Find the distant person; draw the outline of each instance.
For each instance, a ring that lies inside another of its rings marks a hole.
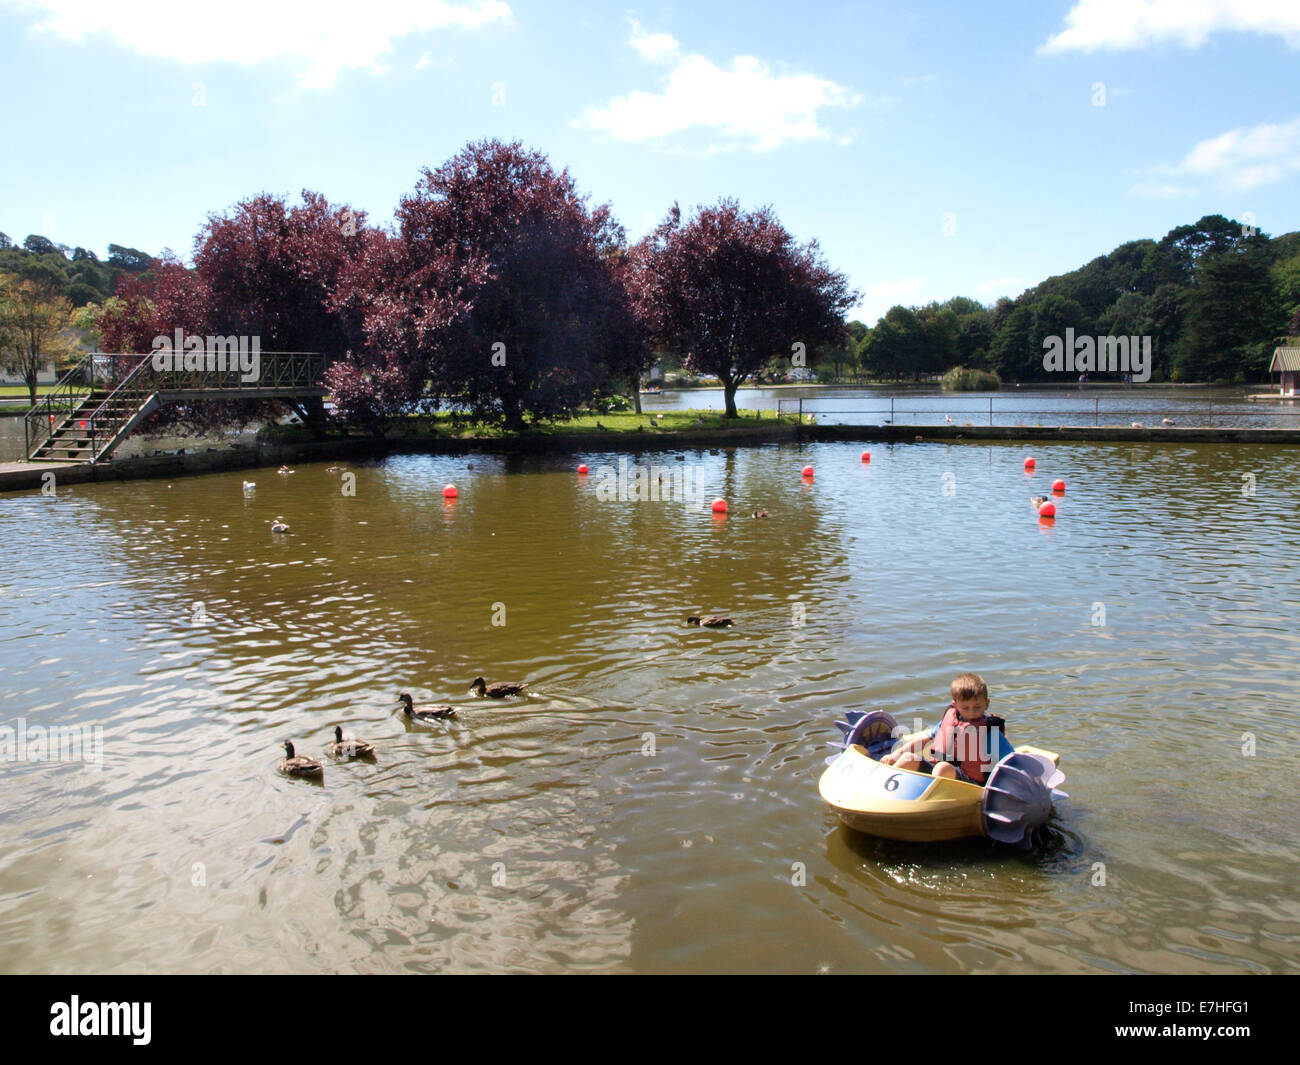
[[[915,737],[880,759],[883,764],[983,786],[995,766],[1014,750],[1004,736],[1004,719],[987,713],[989,702],[987,687],[982,677],[973,673],[961,673],[950,684],[951,703],[940,722],[927,732]]]

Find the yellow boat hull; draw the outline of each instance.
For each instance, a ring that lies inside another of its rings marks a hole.
[[[824,772],[818,785],[822,798],[846,826],[860,832],[886,839],[919,842],[943,841],[985,835],[983,815],[984,789],[971,783],[887,766],[869,757],[864,747],[855,744],[844,751]],[[1059,761],[1058,754],[1028,746],[1016,750],[1046,757],[1055,766]]]

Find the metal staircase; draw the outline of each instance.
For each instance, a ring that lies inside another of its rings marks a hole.
[[[26,450],[30,461],[87,462],[92,464],[108,460],[116,447],[162,403],[242,399],[297,399],[326,394],[319,382],[325,368],[325,359],[317,353],[291,352],[260,352],[260,372],[255,380],[245,381],[236,369],[161,370],[154,367],[152,355],[111,355],[95,352],[73,367],[25,417]]]

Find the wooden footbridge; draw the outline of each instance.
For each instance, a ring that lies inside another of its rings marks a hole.
[[[244,372],[233,358],[227,368],[158,369],[153,354],[135,355],[91,353],[71,370],[25,416],[26,451],[30,461],[85,462],[93,464],[107,460],[118,445],[153,411],[167,402],[195,403],[208,401],[274,399],[292,401],[323,397],[327,392],[320,384],[327,362],[319,352],[259,352],[254,372]]]

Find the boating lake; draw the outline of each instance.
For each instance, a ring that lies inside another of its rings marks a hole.
[[[354,484],[316,464],[179,479],[79,485],[0,498],[0,725],[12,731],[0,773],[0,972],[1289,972],[1300,967],[1298,746],[1297,449],[1262,445],[1036,445],[1037,473],[1022,471],[1026,446],[922,443],[887,446],[826,443],[632,455],[698,492],[698,499],[602,499],[623,454],[521,457],[405,455],[348,467]],[[980,840],[929,846],[872,840],[841,828],[816,790],[836,716],[851,708],[883,708],[905,722],[938,720],[953,674],[980,671],[1011,740],[1059,751],[1066,779],[1045,850],[1025,857]],[[321,786],[277,775],[283,739],[319,758],[336,722],[380,748],[377,763],[327,764]],[[401,691],[464,708],[460,719],[432,729],[407,726],[394,710]],[[48,727],[83,730],[88,745],[56,762],[28,760]],[[532,698],[495,703],[467,694],[474,676],[531,682]],[[1028,502],[1061,476],[1069,483],[1054,524],[1042,524]],[[731,613],[734,630],[700,630],[683,622],[694,612]],[[708,511],[715,494],[732,503],[725,520]],[[293,535],[269,533],[282,514]]]

